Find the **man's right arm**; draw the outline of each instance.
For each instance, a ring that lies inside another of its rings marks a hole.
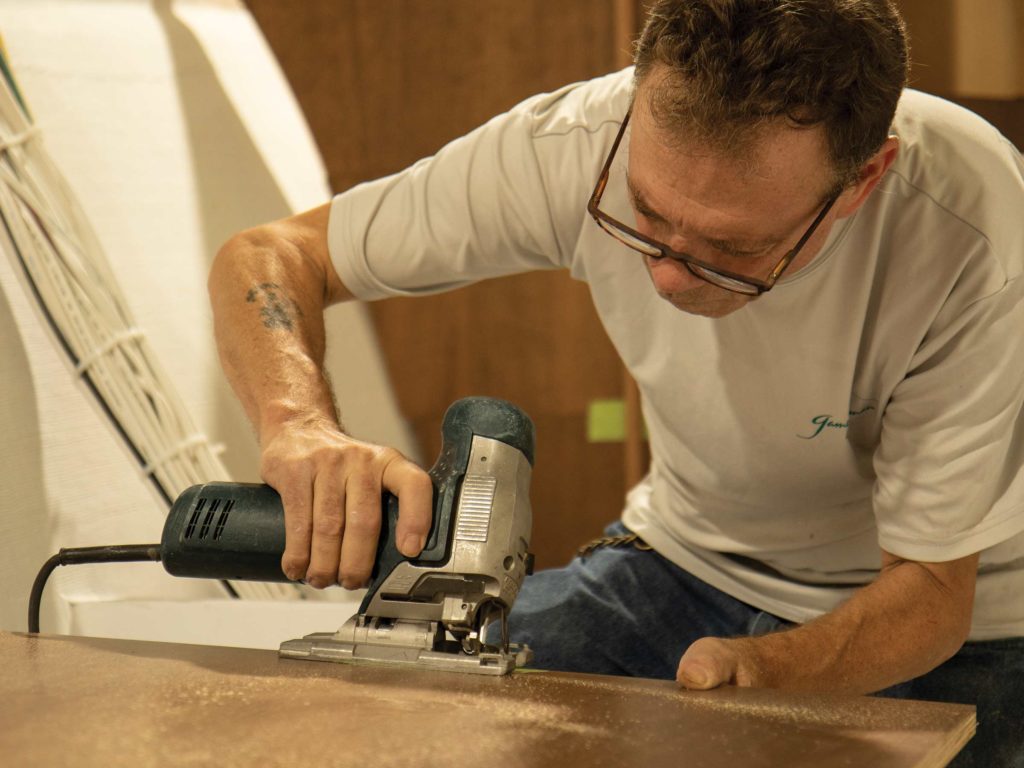
[[[358,441],[344,434],[323,367],[325,340],[323,313],[326,306],[353,298],[340,279],[328,255],[327,234],[329,203],[311,211],[240,233],[229,240],[218,253],[210,273],[209,285],[219,356],[228,379],[257,430],[261,453],[260,476],[280,493],[286,512],[286,547],[281,566],[287,576],[321,588],[337,582],[350,589],[364,585],[370,577],[381,520],[381,492],[386,488],[402,500],[395,540],[403,554],[412,556],[420,552],[431,522],[432,485],[426,473],[395,450]]]

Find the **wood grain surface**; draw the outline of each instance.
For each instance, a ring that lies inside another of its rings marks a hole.
[[[690,766],[708,768],[778,766],[870,766],[880,768],[945,765],[975,731],[974,709],[968,706],[857,697],[827,697],[733,688],[698,693],[682,691],[670,682],[520,670],[505,678],[279,659],[273,651],[0,633],[0,761],[6,766],[364,766],[385,767],[494,766],[505,768],[560,766]]]

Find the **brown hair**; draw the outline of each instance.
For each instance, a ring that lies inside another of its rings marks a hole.
[[[909,57],[904,25],[891,0],[655,0],[636,47],[635,80],[638,85],[660,64],[657,82],[651,81],[649,110],[663,128],[687,131],[724,149],[748,138],[763,122],[781,117],[798,126],[824,125],[837,190],[855,181],[862,166],[885,141],[908,73]]]

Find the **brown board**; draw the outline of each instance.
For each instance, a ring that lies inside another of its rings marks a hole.
[[[755,689],[724,688],[709,692],[686,692],[670,682],[521,670],[505,678],[279,659],[274,651],[0,633],[0,763],[13,766],[372,766],[376,768],[495,765],[504,768],[591,766],[699,767],[822,766],[870,766],[880,768],[945,765],[975,732],[974,707],[860,697],[810,696]]]

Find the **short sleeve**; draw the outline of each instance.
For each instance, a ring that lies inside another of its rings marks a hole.
[[[543,97],[537,97],[443,147],[435,156],[425,159],[397,174],[358,186],[333,198],[328,235],[331,258],[344,284],[359,299],[370,300],[391,296],[440,292],[483,279],[538,269],[554,269],[566,266],[566,250],[558,236],[544,174],[539,167],[536,146],[537,105]],[[576,221],[559,221],[559,226],[573,230],[585,214],[585,192]],[[563,188],[557,194],[574,193]]]
[[[874,502],[881,547],[899,556],[922,561],[945,561],[965,556],[1000,542],[1024,530],[1024,444],[1021,414],[1024,386],[1024,279],[1016,276],[993,293],[941,313],[920,346],[903,381],[895,389],[884,413],[881,442],[875,457],[876,480]],[[947,305],[956,305],[956,292],[971,293],[970,276],[963,275]]]

